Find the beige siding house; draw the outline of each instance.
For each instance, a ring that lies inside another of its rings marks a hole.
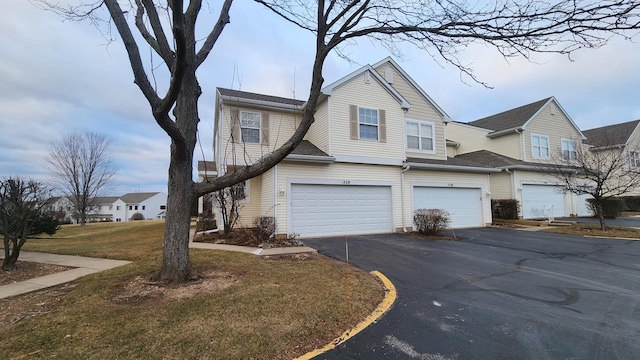
[[[520,205],[520,213],[523,218],[540,218],[579,215],[589,215],[585,197],[579,197],[563,190],[563,184],[545,173],[544,165],[561,159],[570,165],[572,157],[576,155],[575,148],[586,138],[555,98],[552,97],[467,123],[450,123],[447,128],[447,138],[460,144],[455,150],[458,158],[470,158],[475,161],[504,170],[491,176],[491,193],[493,199],[517,199]]]
[[[411,231],[412,215],[416,208],[440,208],[449,211],[454,228],[484,226],[491,221],[490,199],[491,195],[490,177],[502,170],[460,157],[448,157],[448,151],[454,154],[456,143],[445,138],[449,117],[390,57],[372,65],[367,65],[324,87],[315,115],[315,120],[302,143],[282,162],[266,173],[246,182],[241,224],[249,225],[256,216],[267,215],[276,217],[278,235],[297,233],[304,237]],[[287,140],[299,124],[304,102],[297,100],[219,88],[217,94],[214,135],[214,159],[216,175],[226,173],[234,168],[249,165]]]

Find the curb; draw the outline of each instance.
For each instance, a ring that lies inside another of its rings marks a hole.
[[[339,345],[345,342],[370,325],[376,321],[391,308],[397,297],[395,286],[391,282],[386,276],[378,271],[372,271],[371,274],[377,276],[384,286],[385,293],[385,297],[375,310],[362,321],[353,328],[345,331],[341,336],[335,339],[330,343],[319,349],[314,350],[294,359],[295,360],[308,360],[335,348]]]

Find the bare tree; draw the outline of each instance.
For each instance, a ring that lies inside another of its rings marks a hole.
[[[102,192],[108,188],[112,179],[117,172],[114,161],[109,151],[110,143],[105,135],[90,132],[84,133],[72,132],[65,135],[60,139],[52,142],[45,158],[48,164],[47,168],[57,186],[73,203],[81,226],[85,225],[88,213],[92,211],[95,206],[96,197],[100,196]]]
[[[192,166],[198,121],[198,98],[202,94],[195,71],[205,60],[230,19],[229,13],[233,0],[223,0],[217,20],[207,35],[196,37],[196,22],[202,6],[202,0],[168,0],[166,7],[151,0],[133,0],[123,9],[118,0],[102,0],[85,6],[65,8],[52,4],[46,6],[72,19],[91,18],[95,24],[99,19],[99,9],[105,5],[127,51],[136,83],[149,103],[156,122],[171,138],[167,216],[164,237],[163,265],[158,278],[165,281],[183,281],[197,276],[189,259],[188,238],[190,222],[188,208],[197,197],[238,183],[262,174],[286,157],[302,140],[312,123],[323,82],[323,65],[328,55],[359,38],[366,37],[380,41],[394,52],[396,43],[408,42],[444,59],[471,75],[470,69],[459,62],[456,55],[472,42],[490,44],[505,56],[528,55],[532,52],[552,52],[566,54],[581,48],[594,48],[604,45],[611,35],[640,28],[639,1],[579,1],[551,3],[537,0],[521,1],[503,1],[496,3],[458,1],[389,0],[320,0],[316,1],[256,0],[279,16],[316,36],[314,59],[309,96],[302,111],[301,124],[284,144],[251,165],[201,183],[195,183],[192,178]],[[171,74],[166,94],[160,95],[150,82],[133,32],[134,28],[162,60]]]
[[[241,200],[245,199],[245,189],[242,182],[223,189],[219,190],[214,193],[214,200],[220,211],[223,228],[223,233],[225,237],[229,235],[236,224],[239,218],[242,207]]]
[[[600,146],[582,145],[576,140],[572,140],[576,147],[569,149],[561,150],[551,156],[552,166],[540,168],[549,175],[563,182],[566,191],[578,195],[590,195],[593,199],[591,204],[600,223],[601,230],[605,230],[603,203],[608,199],[626,195],[640,187],[640,169],[632,165],[632,158],[628,150],[612,141],[605,143]]]
[[[46,198],[49,192],[47,188],[37,181],[24,179],[17,177],[11,177],[0,180],[0,233],[3,237],[4,257],[2,269],[6,271],[13,270],[19,257],[20,251],[29,236],[45,233],[52,235],[60,228],[57,219],[48,214],[44,206]]]

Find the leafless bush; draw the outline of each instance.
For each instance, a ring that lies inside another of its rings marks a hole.
[[[275,234],[276,226],[276,221],[274,217],[270,216],[259,216],[253,219],[254,234],[258,242],[263,243],[268,242],[271,237]]]
[[[414,212],[413,221],[415,225],[415,230],[421,234],[433,236],[443,229],[447,228],[450,222],[449,214],[447,211],[440,209],[418,209]]]
[[[137,212],[131,216],[131,220],[145,220],[144,214]]]

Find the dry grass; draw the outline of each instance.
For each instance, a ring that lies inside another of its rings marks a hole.
[[[600,230],[600,225],[590,224],[575,224],[570,226],[556,227],[552,227],[546,228],[541,231],[563,234],[590,236],[610,237],[619,238],[629,238],[640,239],[640,229],[637,229],[625,227],[607,226],[605,230]]]
[[[370,274],[360,271],[351,271],[352,315],[348,311],[345,275],[343,264],[320,256],[298,259],[262,259],[253,255],[198,249],[191,250],[193,265],[200,272],[229,274],[234,280],[232,285],[213,293],[202,294],[190,299],[167,302],[116,302],[117,296],[136,277],[148,278],[159,269],[161,254],[162,222],[145,221],[119,224],[91,224],[83,228],[76,226],[65,227],[52,238],[26,242],[25,250],[132,260],[132,264],[79,279],[74,286],[50,312],[17,323],[4,333],[0,351],[5,358],[43,358],[122,359],[126,358],[155,359],[291,359],[326,343],[357,323],[374,309],[384,296],[381,286]]]

